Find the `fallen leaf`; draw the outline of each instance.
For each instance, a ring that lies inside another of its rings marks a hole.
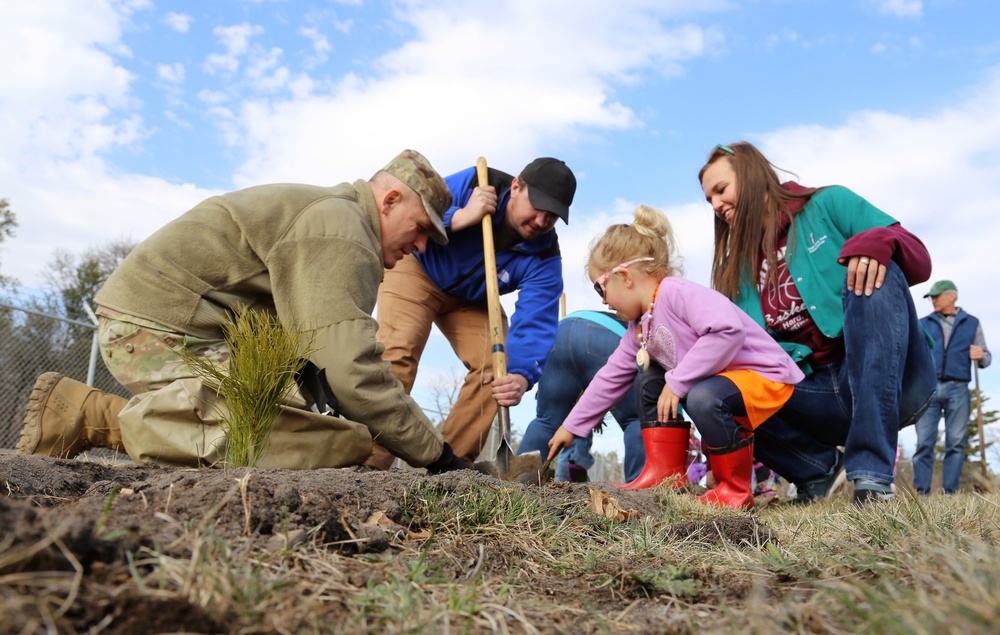
[[[382,511],[376,511],[363,523],[367,525],[376,526],[387,528],[392,528],[392,529],[400,527],[400,525],[392,520]]]
[[[626,510],[622,509],[615,498],[609,497],[604,491],[591,488],[589,490],[591,498],[590,510],[596,514],[610,519],[619,522],[635,518],[640,518],[641,514],[636,510]]]

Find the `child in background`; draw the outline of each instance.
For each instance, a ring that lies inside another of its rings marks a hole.
[[[803,374],[789,357],[755,322],[718,292],[678,277],[671,226],[661,211],[639,205],[632,224],[612,225],[592,246],[588,261],[588,273],[604,303],[629,323],[626,333],[605,366],[600,370],[549,443],[549,458],[576,438],[586,436],[602,419],[606,411],[635,383],[646,456],[645,467],[637,479],[623,487],[635,489],[655,486],[667,478],[678,477],[676,486],[683,486],[689,446],[689,424],[678,416],[681,403],[703,439],[703,448],[718,486],[697,498],[704,503],[740,508],[752,506],[753,430],[784,405]]]
[[[701,441],[696,434],[696,429],[693,423],[690,427],[689,446],[687,457],[688,468],[687,473],[688,482],[693,485],[697,485],[706,475],[708,471],[707,461],[704,458]]]
[[[753,467],[753,490],[754,496],[772,496],[777,494],[777,485],[779,478],[776,473],[758,460]]]

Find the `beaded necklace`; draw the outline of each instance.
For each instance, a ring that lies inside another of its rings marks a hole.
[[[636,360],[638,372],[643,373],[649,367],[650,361],[650,357],[647,348],[648,341],[651,330],[651,323],[653,310],[657,297],[659,291],[660,283],[658,282],[653,294],[652,300],[649,305],[649,309],[640,317],[636,334],[636,338],[640,343],[640,348],[636,355]]]

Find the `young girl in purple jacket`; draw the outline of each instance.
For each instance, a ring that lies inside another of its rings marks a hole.
[[[647,460],[638,478],[622,487],[628,489],[650,488],[670,478],[674,487],[683,486],[690,426],[679,417],[681,404],[697,428],[718,486],[697,498],[702,502],[735,508],[752,507],[753,430],[783,406],[803,374],[792,360],[766,332],[720,293],[678,277],[678,268],[670,263],[675,252],[671,226],[662,212],[642,205],[635,210],[635,223],[612,225],[591,247],[587,270],[602,301],[630,324],[625,335],[605,366],[597,374],[549,444],[551,457],[577,437],[586,436],[634,382]]]

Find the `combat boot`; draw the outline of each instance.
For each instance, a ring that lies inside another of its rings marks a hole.
[[[103,392],[55,372],[46,372],[37,379],[30,397],[22,430],[15,451],[20,455],[35,455],[71,458],[93,447],[100,447],[121,450],[122,446],[118,415],[127,403],[126,399]]]

